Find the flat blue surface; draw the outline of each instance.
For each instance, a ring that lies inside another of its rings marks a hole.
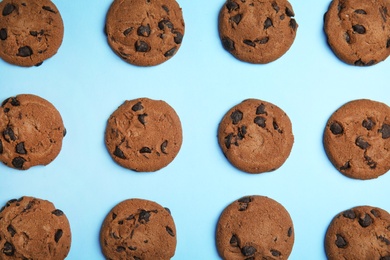
[[[327,46],[323,30],[323,17],[330,0],[303,1],[291,0],[299,26],[296,39],[290,50],[277,61],[264,65],[256,65],[240,62],[223,49],[218,36],[217,21],[219,11],[225,0],[209,1],[178,1],[183,10],[186,27],[184,39],[181,48],[173,58],[158,66],[148,68],[129,65],[114,54],[108,45],[103,31],[105,19],[111,0],[90,0],[76,1],[54,0],[64,19],[65,30],[64,41],[58,53],[39,67],[26,68],[10,65],[0,60],[0,100],[22,93],[36,94],[52,102],[60,112],[67,130],[61,153],[49,166],[35,167],[27,171],[18,171],[0,164],[0,205],[11,199],[27,195],[50,200],[68,216],[72,230],[72,245],[68,259],[104,259],[101,253],[98,238],[101,223],[111,208],[126,198],[142,198],[152,200],[171,210],[176,224],[178,241],[175,259],[218,259],[214,237],[217,220],[223,209],[234,200],[246,195],[264,195],[279,201],[289,212],[295,225],[295,243],[290,259],[326,259],[323,247],[323,241],[327,226],[336,213],[358,205],[373,205],[390,211],[389,196],[390,173],[374,180],[362,181],[350,179],[340,174],[327,159],[322,143],[323,130],[330,115],[345,102],[360,98],[367,98],[390,104],[388,76],[390,69],[390,60],[365,68],[349,66],[338,60]],[[104,132],[108,117],[122,102],[140,97],[165,100],[173,107],[181,118],[183,129],[183,145],[176,159],[164,169],[153,173],[136,173],[116,165],[106,150],[104,143]],[[252,175],[241,172],[230,165],[219,148],[216,136],[219,122],[229,108],[247,98],[257,98],[276,104],[288,114],[292,122],[295,141],[290,157],[282,167],[271,173]]]

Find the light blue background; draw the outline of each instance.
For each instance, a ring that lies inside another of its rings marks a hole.
[[[277,61],[264,65],[256,65],[240,62],[222,48],[218,35],[217,25],[218,13],[225,0],[178,1],[183,10],[186,27],[183,43],[177,54],[170,60],[158,66],[148,68],[129,65],[114,54],[107,44],[103,31],[105,19],[111,0],[88,0],[78,1],[54,0],[64,19],[65,30],[64,41],[58,53],[39,67],[24,68],[7,64],[0,60],[0,100],[22,93],[36,94],[52,102],[62,115],[67,131],[62,150],[56,160],[46,167],[35,167],[27,171],[18,171],[0,164],[0,205],[11,199],[27,195],[50,200],[68,216],[72,230],[72,245],[68,259],[102,259],[98,238],[101,223],[111,208],[126,198],[142,198],[152,200],[171,209],[176,224],[178,241],[175,259],[219,259],[215,245],[214,234],[218,218],[223,209],[234,200],[246,195],[256,194],[271,197],[284,205],[291,215],[295,226],[295,243],[290,259],[325,259],[323,241],[327,226],[334,215],[343,210],[359,205],[374,205],[390,211],[389,196],[390,173],[374,180],[362,181],[350,179],[337,172],[327,158],[322,145],[322,135],[327,119],[340,106],[351,99],[367,98],[390,104],[389,83],[390,60],[365,68],[350,66],[337,59],[327,46],[323,31],[323,17],[330,0],[303,1],[291,0],[299,26],[296,39],[290,50]],[[173,162],[162,170],[152,173],[138,173],[122,168],[113,162],[104,145],[104,132],[108,117],[124,100],[145,97],[165,100],[175,109],[182,121],[184,139],[181,151]],[[290,156],[284,165],[274,172],[254,175],[241,172],[230,165],[219,149],[216,138],[218,124],[227,109],[247,98],[257,98],[276,104],[288,114],[293,124],[295,142]]]

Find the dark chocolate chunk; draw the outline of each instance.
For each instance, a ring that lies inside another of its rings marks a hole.
[[[5,254],[7,256],[13,256],[15,252],[15,248],[14,248],[13,244],[9,243],[10,242],[5,242],[4,246],[2,250],[3,254]]]
[[[117,146],[116,145],[115,151],[113,153],[114,155],[122,159],[126,159],[126,157],[121,149]]]
[[[295,19],[291,19],[289,23],[289,26],[294,30],[296,30],[298,26],[298,24],[297,24]]]
[[[370,144],[363,139],[364,138],[360,136],[355,140],[355,144],[360,148],[365,150],[366,149],[371,146],[370,145]]]
[[[266,37],[262,38],[254,41],[257,43],[261,44],[265,44],[269,41],[269,37]]]
[[[237,110],[236,110],[233,112],[232,113],[230,117],[232,120],[234,125],[238,124],[243,118],[243,113],[241,111]]]
[[[19,154],[27,154],[27,150],[26,152],[24,145],[24,142],[20,142],[22,143],[18,143],[16,146],[16,152]]]
[[[375,122],[370,118],[366,118],[368,119],[364,119],[362,123],[362,126],[368,130],[372,130],[375,125]]]
[[[46,11],[53,12],[51,13],[56,13],[55,9],[54,11],[50,6],[43,6],[42,9]]]
[[[238,127],[238,132],[237,137],[238,135],[239,139],[243,140],[241,139],[245,138],[246,132],[247,134],[247,130],[246,126],[241,126],[243,127]]]
[[[134,29],[133,27],[130,27],[128,28],[124,31],[123,32],[124,35],[126,36],[130,34]]]
[[[138,36],[149,37],[151,32],[149,24],[145,25],[141,25],[137,30],[137,32]]]
[[[135,43],[135,48],[137,52],[148,52],[150,49],[149,45],[144,41],[140,41],[140,40]]]
[[[6,16],[12,13],[16,8],[13,4],[7,3],[2,12],[2,15],[5,16]]]
[[[390,125],[386,124],[383,124],[381,130],[380,128],[379,132],[382,133],[382,138],[385,139],[389,138],[390,136]]]
[[[351,43],[350,42],[351,39],[349,34],[347,31],[345,34],[345,39],[347,43]]]
[[[382,257],[378,260],[390,260],[390,255]]]
[[[350,163],[348,160],[344,165],[340,167],[340,170],[343,171],[348,169],[351,168]]]
[[[374,209],[373,208],[370,212],[376,217],[378,217],[376,218],[380,217],[380,212],[378,210]]]
[[[126,250],[126,248],[122,246],[118,246],[116,249],[116,252],[122,252]]]
[[[231,21],[238,25],[240,22],[242,18],[242,15],[240,14],[238,14],[230,18]]]
[[[293,230],[291,226],[288,230],[287,235],[288,237],[292,237],[291,236],[293,232]]]
[[[127,248],[133,251],[137,250],[137,247],[133,246],[130,246]]]
[[[235,10],[239,9],[239,5],[235,2],[230,0],[225,4],[227,5],[225,5],[229,12],[235,11]]]
[[[14,97],[10,98],[11,102],[10,102],[12,106],[20,106],[20,102],[18,101],[16,97]]]
[[[139,216],[138,221],[142,223],[146,223],[150,221],[150,215],[151,217],[150,211],[142,210],[141,211],[139,214]]]
[[[135,112],[141,110],[145,108],[143,107],[141,102],[138,102],[134,105],[133,105],[131,109]]]
[[[364,228],[370,226],[373,222],[373,221],[370,215],[366,213],[363,218],[360,217],[358,221],[360,225]]]
[[[63,231],[60,229],[58,229],[55,234],[54,237],[55,242],[58,243],[61,238],[63,234]]]
[[[266,118],[259,116],[258,116],[254,119],[254,123],[263,128],[267,127],[266,126]]]
[[[230,245],[234,247],[239,247],[239,240],[237,236],[233,234],[230,240]]]
[[[236,139],[234,142],[232,142],[234,138],[234,134],[232,133],[229,134],[229,135],[225,137],[225,145],[227,149],[230,149],[232,143],[233,144],[235,145],[238,146],[238,143]]]
[[[287,16],[291,17],[295,16],[295,15],[293,11],[287,7],[286,6],[285,12]]]
[[[356,217],[356,215],[354,211],[352,210],[346,210],[348,211],[344,211],[342,215],[346,218],[351,219],[355,219]]]
[[[257,250],[252,246],[243,246],[245,247],[241,248],[241,253],[245,256],[250,256],[255,254]]]
[[[16,137],[11,127],[8,126],[3,132],[3,135],[4,139],[8,142],[17,140],[16,139]]]
[[[16,233],[16,231],[14,227],[10,224],[9,226],[8,224],[7,231],[9,232],[11,236],[11,237],[15,237],[14,236]]]
[[[177,31],[175,31],[173,32],[175,36],[174,37],[174,42],[177,44],[181,44],[183,39],[183,34]]]
[[[20,47],[18,50],[18,53],[15,55],[22,57],[28,57],[32,55],[33,53],[33,49],[32,51],[31,47],[27,46],[22,46],[24,47]]]
[[[52,215],[53,214],[56,216],[60,216],[64,215],[63,211],[62,211],[58,209],[54,209],[56,210],[52,211]]]
[[[339,234],[336,234],[336,238],[335,243],[338,248],[345,248],[348,244],[344,237]]]
[[[164,28],[166,28],[173,29],[174,27],[171,21],[165,19],[161,21],[158,24],[158,26],[160,30],[164,30]]]
[[[238,202],[243,203],[248,203],[252,202],[252,198],[249,196],[245,196],[247,197],[243,197],[238,200]]]
[[[247,39],[242,41],[244,42],[243,43],[249,46],[254,47],[257,45],[252,41]]]
[[[353,31],[359,34],[365,34],[366,32],[366,30],[364,26],[362,25],[356,24],[358,25],[353,25],[352,27]]]
[[[377,165],[377,163],[373,160],[372,159],[372,158],[366,155],[364,155],[364,158],[367,164],[371,169],[375,169]]]
[[[330,130],[334,135],[338,135],[343,133],[343,127],[337,122],[333,122],[330,126]]]
[[[0,154],[4,153],[3,152],[3,147],[1,139],[0,141]]]
[[[275,13],[278,13],[280,9],[276,2],[273,2],[272,5],[273,9],[277,12]]]
[[[263,104],[259,105],[256,109],[256,113],[257,115],[262,114],[267,114],[265,110],[265,106],[266,105]]]
[[[174,47],[172,48],[166,52],[164,54],[165,57],[171,57],[175,54],[177,47]]]
[[[171,228],[168,226],[166,226],[166,230],[170,236],[171,235],[173,238],[175,235],[173,231],[172,228]]]
[[[362,9],[356,9],[354,12],[358,14],[367,14],[366,11],[365,11]]]
[[[142,147],[139,152],[142,153],[150,153],[153,151],[148,147]]]
[[[0,40],[6,40],[7,38],[7,29],[5,28],[1,28],[0,31]]]
[[[386,43],[386,48],[389,48],[390,46],[390,38],[389,38]]]
[[[12,160],[12,164],[15,168],[20,169],[24,168],[23,167],[23,163],[24,164],[26,160],[24,158],[20,157],[16,157]]]
[[[269,27],[273,26],[273,23],[271,19],[269,18],[267,18],[264,23],[264,29],[268,29]]]
[[[284,132],[279,128],[279,127],[276,121],[273,121],[273,126],[274,130],[278,131],[280,133]]]
[[[163,10],[167,13],[169,14],[169,9],[166,5],[162,5]]]
[[[390,240],[385,237],[384,237],[382,235],[378,236],[378,238],[379,240],[387,245],[390,245]]]
[[[168,140],[166,140],[161,144],[160,148],[162,153],[167,154],[168,154],[167,151]]]
[[[280,256],[281,254],[281,252],[277,250],[273,249],[270,250],[270,251],[273,256]]]
[[[140,123],[141,122],[144,126],[146,122],[145,120],[145,117],[148,116],[145,112],[144,114],[142,114],[138,115],[138,119]]]
[[[379,10],[382,18],[384,21],[385,22],[387,21],[387,17],[388,13],[387,7],[382,6]]]
[[[225,38],[222,38],[222,44],[225,50],[229,51],[230,52],[235,50],[235,45],[234,41],[227,37],[223,37]]]

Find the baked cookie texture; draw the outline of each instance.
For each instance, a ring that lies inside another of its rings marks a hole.
[[[326,153],[328,157],[337,170],[349,177],[363,180],[376,178],[386,173],[390,168],[390,107],[383,103],[366,99],[360,99],[348,102],[342,106],[332,114],[327,123],[324,132],[323,142]]]
[[[344,259],[369,259],[386,260],[390,259],[390,214],[381,208],[369,206],[358,206],[337,214],[331,222],[327,230],[325,237],[325,248],[326,254],[329,260]]]
[[[115,0],[112,4],[107,14],[105,31],[106,31],[108,42],[114,52],[125,61],[131,64],[139,66],[152,66],[161,64],[174,56],[180,48],[184,36],[185,26],[182,11],[178,3],[174,0]]]
[[[64,31],[64,25],[59,11],[55,5],[49,0],[2,0],[0,4],[0,58],[9,63],[20,66],[28,67],[42,64],[43,61],[55,55],[60,47],[62,43]]]
[[[248,99],[231,108],[224,116],[219,125],[218,132],[218,139],[219,145],[227,159],[237,168],[245,172],[252,173],[261,173],[275,170],[281,166],[288,158],[293,146],[294,140],[291,121],[285,112],[274,104],[264,101],[256,99]]]
[[[324,21],[324,30],[327,37],[327,41],[329,45],[338,58],[348,64],[359,66],[368,66],[373,65],[386,59],[390,53],[390,2],[386,0],[333,0],[330,5],[328,10],[325,14]]]
[[[264,64],[274,61],[279,58],[287,52],[294,42],[298,26],[297,21],[293,18],[295,15],[292,6],[287,0],[256,0],[252,1],[238,0],[227,0],[220,10],[219,19],[219,35],[224,48],[239,60],[256,64]]]
[[[105,135],[105,144],[111,156],[119,165],[132,170],[142,172],[151,172],[156,171],[166,166],[172,162],[180,150],[182,142],[182,129],[180,120],[174,109],[164,101],[145,98],[141,98],[133,100],[125,101],[108,119]]]
[[[66,216],[60,209],[56,209],[52,202],[45,200],[26,196],[19,199],[14,199],[7,202],[5,206],[0,209],[0,259],[8,260],[9,259],[39,259],[56,260],[65,259],[70,250],[71,244],[71,232],[70,225]]]
[[[233,259],[237,260],[260,259],[288,259],[293,247],[294,241],[294,229],[292,220],[288,212],[281,204],[270,198],[264,196],[254,195],[240,198],[226,207],[222,213],[217,223],[216,238],[217,249],[222,259],[228,260]]]
[[[21,170],[26,170],[33,166],[40,165],[46,165],[50,163],[57,157],[61,150],[63,137],[65,136],[66,132],[61,116],[57,109],[48,101],[38,96],[30,94],[22,94],[4,100],[0,108],[0,160],[6,165],[13,168]]]
[[[150,260],[157,259],[166,260],[170,259],[174,256],[176,248],[176,229],[174,221],[168,208],[164,208],[156,202],[142,199],[128,199],[117,204],[107,215],[102,225],[100,235],[100,242],[103,253],[107,259],[117,260],[121,259]]]

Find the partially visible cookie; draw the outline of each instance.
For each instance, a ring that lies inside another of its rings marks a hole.
[[[170,259],[174,256],[176,247],[176,230],[174,222],[169,209],[163,207],[155,202],[142,199],[128,199],[117,204],[107,215],[102,225],[100,233],[100,242],[103,253],[107,259],[117,260],[124,259],[133,259],[137,260],[144,259],[155,259],[166,260]]]
[[[390,13],[387,12],[390,10],[390,2],[386,0],[333,0],[330,5],[328,10],[325,15],[324,20],[324,29],[327,39],[329,45],[338,58],[347,63],[352,65],[363,66],[367,66],[375,64],[386,59],[390,53]]]
[[[48,201],[31,197],[22,197],[18,199],[9,200],[6,205],[0,209],[0,259],[45,259],[50,260],[65,259],[69,252],[71,245],[71,229],[67,218],[63,211],[56,209],[54,205]]]
[[[41,64],[45,60],[56,54],[62,43],[64,31],[64,25],[59,11],[55,5],[49,0],[4,0],[0,2],[0,58],[9,63],[27,67]]]
[[[294,241],[294,230],[293,223],[289,214],[285,208],[279,203],[272,199],[262,196],[255,195],[243,197],[235,201],[225,208],[218,221],[216,233],[216,242],[218,251],[221,257],[226,260],[234,259],[238,260],[259,259],[288,259],[293,247]]]
[[[248,99],[230,109],[224,116],[219,125],[218,132],[218,142],[224,154],[231,163],[240,170],[250,173],[259,173],[272,171],[280,167],[287,159],[291,151],[294,140],[291,121],[284,111],[272,103],[256,99]]]
[[[182,129],[180,120],[174,109],[165,102],[160,100],[154,100],[146,98],[140,98],[134,100],[126,101],[115,111],[112,114],[108,120],[105,135],[105,144],[112,158],[119,164],[124,167],[135,171],[146,172],[156,171],[166,166],[171,163],[178,153],[181,147],[182,141]]]
[[[337,214],[331,222],[326,233],[325,240],[325,246],[326,254],[329,260],[348,259],[367,259],[386,260],[390,259],[390,214],[384,210],[376,207],[366,206],[358,206]]]
[[[293,43],[295,38],[298,25],[294,17],[293,9],[290,3],[286,0],[257,0],[251,1],[227,0],[220,10],[219,19],[219,34],[224,48],[239,60],[251,63],[259,64],[263,64],[271,62],[279,58],[287,52]]]
[[[183,39],[185,27],[181,8],[175,0],[115,0],[112,4],[107,14],[105,31],[106,31],[108,42],[115,53],[125,61],[134,65],[143,66],[152,66],[160,64],[166,61],[175,55],[179,49]]]
[[[371,179],[376,178],[385,173],[390,169],[390,107],[383,103],[366,99],[349,101],[332,114],[325,127],[323,141],[325,150],[329,159],[337,169],[343,174],[349,177],[359,179]]]
[[[37,165],[46,165],[53,161],[60,152],[63,138],[66,132],[61,116],[57,109],[48,101],[38,96],[29,94],[23,94],[8,98],[1,103],[0,112],[0,161],[9,166],[21,170],[25,170]]]

